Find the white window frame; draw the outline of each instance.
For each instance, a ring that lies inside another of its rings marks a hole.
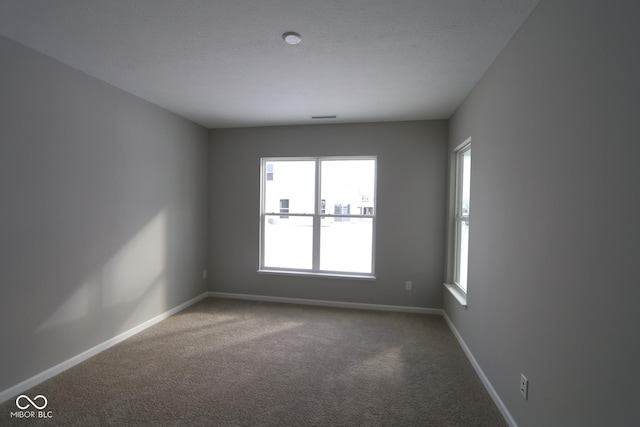
[[[377,156],[324,156],[320,157],[267,157],[261,158],[260,171],[260,228],[259,261],[258,273],[267,274],[289,274],[307,276],[320,276],[369,280],[375,280],[376,226],[377,206]],[[289,217],[296,216],[313,218],[313,234],[312,265],[311,269],[272,267],[264,267],[265,242],[264,231],[265,216],[279,215],[279,212],[266,212],[265,207],[265,189],[267,178],[267,163],[279,161],[315,161],[315,186],[314,205],[315,211],[311,213],[287,213]],[[321,195],[321,162],[329,160],[374,160],[373,215],[323,213]],[[366,218],[372,220],[372,242],[371,273],[320,270],[320,246],[321,218],[345,218]]]
[[[450,209],[448,229],[448,239],[449,245],[447,274],[448,280],[443,284],[463,306],[467,306],[467,288],[463,288],[459,282],[459,278],[461,251],[461,245],[460,232],[463,221],[470,225],[470,215],[462,213],[463,160],[464,154],[471,149],[471,138],[467,138],[466,140],[452,151],[452,167],[453,171],[450,177],[450,197],[453,198],[453,203],[450,202]]]

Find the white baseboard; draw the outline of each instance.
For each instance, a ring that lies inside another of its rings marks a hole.
[[[23,381],[7,389],[0,392],[0,404],[13,397],[39,384],[48,379],[53,377],[74,366],[103,351],[152,326],[161,321],[207,297],[206,292],[198,296],[167,311],[141,324],[118,335],[79,354]]]
[[[443,310],[443,316],[446,322],[461,346],[476,372],[480,378],[487,391],[500,411],[510,427],[518,427],[517,424],[487,377],[461,336],[445,312]]]
[[[370,310],[389,311],[422,314],[443,315],[443,309],[438,309],[417,307],[373,304],[334,301],[281,297],[219,292],[208,292],[207,296],[211,297],[271,302],[306,305],[323,306],[327,307],[346,308]]]

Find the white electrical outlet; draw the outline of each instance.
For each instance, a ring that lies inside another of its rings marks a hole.
[[[207,271],[208,270],[204,269],[202,275],[203,279],[206,279],[207,277]]]
[[[520,392],[525,399],[526,401],[528,398],[528,379],[522,374],[521,373],[520,386]]]
[[[410,290],[412,290],[412,282],[410,281],[406,281],[405,284],[405,289],[409,291]]]

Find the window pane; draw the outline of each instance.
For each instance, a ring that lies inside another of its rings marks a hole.
[[[295,268],[302,269],[312,269],[313,230],[313,217],[285,217],[278,215],[266,215],[264,221],[264,251],[263,258],[265,267]]]
[[[364,273],[372,273],[373,219],[365,218],[324,217],[322,221],[320,247],[320,269],[327,271]]]
[[[327,214],[373,215],[375,175],[375,160],[322,160],[321,165],[321,194],[322,206]]]
[[[267,161],[266,168],[267,179],[264,181],[265,201],[264,209],[265,213],[277,213],[284,209],[281,201],[286,200],[288,213],[306,213],[311,214],[315,213],[315,205],[314,201],[315,193],[315,161]]]
[[[462,176],[461,199],[461,216],[469,216],[470,200],[470,194],[471,162],[471,150],[469,149],[462,153]]]
[[[459,238],[458,243],[459,253],[458,270],[456,273],[457,282],[460,287],[466,291],[467,287],[468,258],[469,230],[469,226],[468,221],[460,220],[458,223],[458,234]]]

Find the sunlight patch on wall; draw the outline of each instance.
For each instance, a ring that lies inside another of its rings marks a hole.
[[[164,303],[165,296],[163,288],[166,258],[166,213],[160,212],[137,233],[109,260],[90,274],[68,298],[45,320],[37,327],[36,332],[52,329],[65,324],[81,321],[92,313],[107,308],[116,308],[122,304],[142,303],[156,307]]]
[[[102,267],[102,307],[110,307],[138,300],[160,282],[164,273],[166,258],[166,216],[165,212],[160,212],[143,228],[117,253]]]
[[[95,299],[97,291],[100,285],[100,281],[98,277],[90,277],[82,283],[80,287],[61,305],[35,330],[38,332],[54,328],[61,325],[74,322],[88,316],[91,305],[91,301]]]

